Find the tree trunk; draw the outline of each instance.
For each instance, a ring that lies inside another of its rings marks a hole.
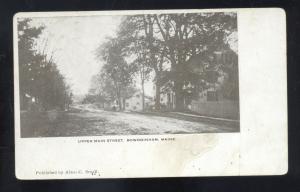
[[[119,87],[117,90],[117,97],[119,108],[119,110],[122,110],[121,99],[121,93]]]
[[[174,84],[175,88],[174,92],[175,90],[175,110],[178,111],[184,111],[184,96],[182,88],[183,86],[183,80],[179,78],[177,79],[175,79]]]
[[[145,98],[144,85],[144,81],[142,78],[142,111],[146,110],[145,109]]]
[[[119,94],[118,98],[119,108],[120,112],[122,109],[122,100],[120,92]]]
[[[122,109],[125,110],[126,99],[124,97],[123,99],[123,105]]]
[[[156,90],[155,105],[155,110],[160,110],[160,84],[158,80],[156,82],[156,87],[155,85],[156,89],[155,92]]]

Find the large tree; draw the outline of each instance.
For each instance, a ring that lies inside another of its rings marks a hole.
[[[34,47],[35,40],[39,37],[43,29],[42,27],[38,28],[32,27],[30,25],[31,19],[23,19],[18,21],[18,45],[19,67],[20,93],[21,105],[21,109],[26,109],[28,104],[28,100],[30,96],[36,96],[37,92],[35,84],[36,84],[36,80],[35,76],[38,74],[39,68],[39,63],[44,59],[41,55],[36,55],[36,52],[33,47]]]
[[[165,56],[166,52],[166,48],[157,40],[155,36],[157,35],[154,30],[154,20],[153,16],[149,15],[135,15],[133,16],[127,16],[123,21],[120,27],[118,34],[118,38],[122,39],[124,48],[131,57],[136,58],[134,61],[136,63],[140,73],[142,81],[142,87],[145,80],[148,76],[151,70],[154,71],[155,76],[154,80],[156,89],[155,92],[155,109],[160,110],[160,79],[164,68],[164,65],[168,65],[168,61]]]
[[[135,61],[141,70],[145,66],[149,67],[153,70],[155,75],[154,79],[156,90],[155,108],[160,109],[160,90],[162,85],[163,79],[166,79],[165,74],[170,74],[169,78],[174,84],[172,88],[175,93],[175,101],[176,110],[180,111],[184,109],[184,85],[193,78],[205,78],[210,75],[200,74],[196,75],[188,66],[192,59],[200,55],[207,57],[213,56],[216,51],[221,51],[230,47],[228,43],[229,36],[233,33],[237,31],[236,14],[232,13],[183,13],[181,14],[154,14],[127,16],[122,22],[117,36],[120,50],[119,55],[124,54],[124,49],[126,54],[136,59]],[[215,64],[214,62],[208,62],[208,66],[202,66],[202,68],[209,68],[211,71]],[[206,65],[207,63],[199,61],[199,65]],[[201,60],[208,58],[199,58]],[[163,73],[167,71],[170,73]]]
[[[47,59],[47,55],[36,50],[36,41],[40,36],[44,28],[45,27],[33,27],[31,24],[31,19],[22,19],[18,21],[18,44],[19,64],[20,90],[21,110],[28,110],[30,107],[29,103],[33,102],[41,108],[45,110],[53,109],[58,107],[62,109],[68,108],[68,107],[71,102],[71,98],[72,96],[70,88],[66,83],[63,75],[58,70],[55,62],[53,60],[51,55],[49,60]]]
[[[188,13],[184,14],[168,14],[154,15],[155,23],[159,29],[160,35],[159,39],[167,49],[167,57],[171,63],[171,70],[176,74],[174,79],[174,88],[176,99],[176,110],[183,110],[184,107],[183,102],[184,101],[183,96],[183,87],[186,80],[190,75],[187,65],[192,57],[201,54],[205,52],[211,55],[216,51],[221,50],[225,47],[227,47],[228,42],[226,42],[228,36],[233,32],[237,30],[236,14],[222,13]]]
[[[114,90],[115,96],[118,101],[119,106],[120,110],[125,109],[124,100],[127,96],[127,88],[130,87],[133,81],[133,77],[136,70],[134,65],[131,65],[127,63],[123,55],[121,43],[117,38],[110,38],[99,48],[97,53],[97,57],[103,61],[104,61],[104,65],[102,67],[102,72],[101,72],[103,80],[106,84],[110,81]]]

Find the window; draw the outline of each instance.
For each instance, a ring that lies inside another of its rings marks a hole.
[[[139,98],[140,96],[141,95],[137,94],[136,97]]]
[[[136,105],[139,105],[141,103],[137,102]]]

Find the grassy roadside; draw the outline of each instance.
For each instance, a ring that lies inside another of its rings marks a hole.
[[[196,122],[201,122],[216,125],[220,125],[236,128],[237,132],[239,131],[240,123],[237,119],[237,121],[227,121],[213,117],[215,119],[209,118],[207,118],[203,116],[202,117],[198,114],[192,113],[188,113],[188,112],[185,114],[191,114],[196,116],[189,116],[175,113],[171,112],[157,112],[151,111],[153,112],[134,112],[136,113],[145,115],[156,116],[160,116],[178,119],[181,120]]]

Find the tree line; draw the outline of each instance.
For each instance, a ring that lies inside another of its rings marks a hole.
[[[21,106],[21,110],[45,110],[58,109],[63,110],[68,109],[72,101],[72,95],[70,87],[67,84],[64,77],[58,69],[56,64],[53,59],[53,55],[47,57],[47,54],[42,51],[37,51],[36,47],[36,41],[39,37],[44,29],[44,27],[35,27],[31,26],[31,19],[22,19],[18,21],[18,45],[19,67],[20,102]]]
[[[237,17],[235,13],[223,13],[193,13],[171,14],[149,14],[126,16],[121,21],[116,37],[107,38],[109,39],[97,49],[96,55],[104,64],[98,75],[98,86],[100,94],[109,96],[112,99],[116,99],[121,103],[121,98],[125,98],[129,96],[127,89],[132,87],[134,78],[139,76],[144,98],[144,83],[154,74],[152,79],[156,85],[155,96],[155,109],[160,109],[160,89],[165,78],[172,80],[172,88],[175,94],[176,111],[183,110],[184,106],[184,87],[187,82],[193,81],[196,83],[202,82],[203,86],[211,82],[211,71],[214,70],[217,77],[226,73],[227,79],[222,88],[226,93],[229,99],[235,99],[238,94],[238,85],[237,68],[231,63],[228,64],[212,62],[209,58],[213,56],[216,51],[229,50],[235,54],[237,58],[237,54],[232,51],[229,40],[232,34],[237,32]],[[188,66],[197,55],[202,69],[201,74],[195,74]],[[237,62],[236,58],[234,61],[230,60],[227,62]],[[165,77],[168,71],[169,76]],[[196,79],[192,80],[193,75]]]

